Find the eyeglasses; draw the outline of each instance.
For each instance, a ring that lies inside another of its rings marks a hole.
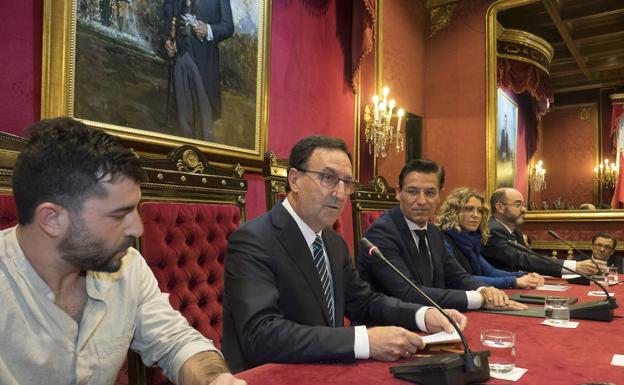
[[[614,248],[612,246],[599,243],[594,243],[593,242],[592,247],[605,249],[606,250],[613,250]]]
[[[418,188],[407,188],[401,191],[405,192],[409,197],[414,198],[416,198],[422,194],[427,199],[435,199],[439,194],[439,190],[435,188],[420,189]]]
[[[329,189],[333,189],[337,187],[338,183],[341,181],[343,182],[346,193],[350,194],[358,183],[358,182],[350,178],[340,178],[336,175],[332,173],[318,171],[305,169],[296,169],[299,171],[306,173],[313,173],[319,175],[320,179],[320,183],[322,187]]]
[[[527,206],[526,202],[522,202],[518,201],[519,202],[502,202],[502,204],[507,205],[514,206],[519,209],[522,208],[526,208]]]
[[[471,213],[476,212],[477,214],[484,215],[485,213],[485,209],[482,207],[467,206],[463,206],[461,209],[462,212],[467,213]]]

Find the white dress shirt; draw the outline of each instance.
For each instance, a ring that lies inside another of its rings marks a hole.
[[[117,273],[87,272],[86,279],[87,300],[80,325],[54,303],[55,295],[37,273],[26,258],[17,240],[14,227],[0,232],[0,384],[7,385],[32,384],[74,384],[107,385],[114,384],[129,347],[140,354],[144,363],[149,366],[159,364],[172,381],[177,383],[179,371],[188,358],[202,351],[216,351],[214,344],[188,325],[184,317],[170,306],[167,295],[159,290],[155,277],[138,251],[130,247],[122,260],[122,267]]]

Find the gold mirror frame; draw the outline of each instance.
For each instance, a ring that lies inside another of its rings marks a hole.
[[[210,160],[217,165],[229,165],[240,163],[249,166],[247,170],[260,171],[268,140],[269,70],[272,0],[257,0],[259,8],[258,37],[258,52],[256,78],[256,109],[254,119],[254,148],[246,148],[180,136],[102,122],[76,117],[87,125],[105,130],[120,137],[141,153],[166,154],[171,150],[185,144],[191,144],[214,157]],[[76,44],[77,0],[44,0],[43,5],[42,76],[41,107],[41,119],[61,116],[74,116],[74,91]]]
[[[498,0],[490,5],[486,13],[486,131],[486,192],[488,197],[496,188],[496,122],[497,100],[497,64],[496,33],[497,13],[502,10],[535,3],[540,0]],[[539,211],[528,211],[525,216],[525,222],[584,222],[607,221],[624,221],[624,210],[604,210],[596,211],[574,210],[541,210]]]

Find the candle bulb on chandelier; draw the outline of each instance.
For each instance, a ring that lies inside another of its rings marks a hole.
[[[400,133],[401,124],[403,116],[404,116],[405,112],[402,108],[399,108],[397,112],[398,117],[397,128],[397,134]]]

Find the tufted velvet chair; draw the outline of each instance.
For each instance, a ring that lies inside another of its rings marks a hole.
[[[395,206],[398,202],[396,199],[396,192],[394,188],[389,187],[387,182],[384,177],[376,176],[366,185],[356,188],[350,197],[352,208],[355,256],[357,258],[359,247],[359,241],[363,236],[368,227],[376,220],[387,210]]]
[[[222,306],[224,259],[228,238],[239,226],[244,219],[244,206],[247,183],[242,177],[242,169],[238,165],[229,170],[210,167],[206,159],[199,150],[191,146],[183,146],[171,152],[165,159],[151,159],[141,160],[150,180],[141,186],[143,195],[140,210],[145,230],[139,241],[140,250],[156,277],[162,291],[168,293],[172,306],[183,314],[189,323],[220,347],[222,332]],[[159,368],[144,368],[136,354],[132,353],[129,362],[135,362],[130,369],[130,383],[156,385],[170,383]]]
[[[265,181],[266,206],[268,211],[277,203],[282,201],[286,196],[286,191],[285,189],[287,177],[287,171],[288,163],[287,159],[278,159],[274,153],[270,151],[264,154],[263,173]],[[342,236],[344,231],[341,217],[339,217],[332,227],[338,234]]]

